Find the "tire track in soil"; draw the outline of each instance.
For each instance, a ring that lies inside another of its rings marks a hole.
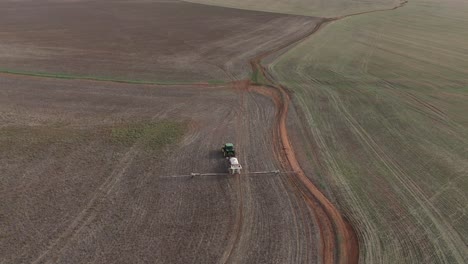
[[[290,97],[286,92],[284,87],[279,90],[257,86],[253,86],[252,90],[270,97],[274,102],[277,107],[276,120],[278,132],[276,130],[274,141],[279,148],[277,148],[276,155],[285,170],[291,170],[296,173],[288,176],[289,183],[295,188],[312,210],[317,221],[320,234],[320,239],[321,263],[358,263],[358,247],[357,236],[349,223],[345,220],[334,206],[325,196],[310,180],[302,170],[295,156],[294,150],[289,140],[286,123],[288,110],[290,101]]]
[[[92,222],[96,216],[100,208],[102,202],[110,193],[115,186],[120,180],[131,164],[137,152],[137,143],[128,150],[120,160],[116,167],[111,174],[96,190],[94,194],[85,207],[74,219],[64,232],[63,231],[59,237],[54,240],[52,244],[48,245],[46,249],[32,262],[33,264],[46,263],[56,263],[59,259],[63,251],[69,243],[81,230]]]
[[[405,0],[398,5],[392,8],[367,11],[331,18],[325,18],[321,21],[308,33],[301,37],[276,48],[258,55],[249,61],[253,72],[258,72],[271,84],[270,88],[261,86],[251,85],[248,89],[270,97],[273,101],[277,109],[276,117],[277,129],[274,140],[277,146],[282,146],[276,153],[284,168],[295,171],[295,176],[288,177],[293,186],[297,188],[314,213],[319,226],[322,263],[359,263],[359,243],[356,232],[349,222],[342,216],[338,210],[312,182],[306,175],[302,169],[297,159],[287,131],[287,115],[291,98],[287,88],[276,81],[267,68],[262,65],[262,60],[269,56],[298,44],[319,31],[323,27],[331,22],[354,16],[377,12],[394,10],[403,6],[409,1]]]
[[[238,192],[239,200],[238,211],[235,224],[233,230],[234,234],[231,235],[231,239],[232,241],[228,246],[227,250],[224,253],[220,261],[220,263],[224,264],[229,263],[229,262],[236,247],[237,246],[240,239],[241,231],[243,224],[243,208],[242,187],[241,176],[238,174],[235,176],[237,181],[238,187]]]
[[[243,200],[243,196],[242,181],[241,174],[236,174],[237,190],[239,200],[238,205],[238,210],[235,223],[234,222],[233,233],[230,238],[230,242],[219,263],[226,264],[230,261],[234,251],[240,240],[243,223],[244,214],[243,211],[244,204]],[[245,94],[242,90],[245,85],[246,81],[234,81],[236,79],[226,71],[225,72],[233,81],[232,86],[235,90],[239,90],[240,102],[240,109],[237,114],[236,123],[237,128],[243,127],[241,123],[242,123],[242,117],[248,115],[248,111],[246,111],[245,100]],[[238,146],[240,153],[245,153],[243,145]],[[245,138],[243,134],[238,138]],[[239,129],[238,132],[244,131],[244,129]],[[248,164],[244,164],[244,168],[245,166]]]
[[[274,90],[264,87],[252,86],[249,80],[235,80],[233,77],[232,82],[232,88],[239,92],[240,99],[239,116],[244,118],[238,118],[236,122],[238,127],[246,127],[245,120],[251,120],[249,116],[249,112],[246,106],[245,98],[251,93],[259,94],[267,98],[274,99],[273,101],[276,111],[275,118],[279,117],[280,101],[282,100],[275,100],[277,98]],[[232,229],[232,233],[229,239],[230,241],[228,246],[219,263],[237,263],[235,257],[235,252],[238,247],[242,236],[244,220],[244,213],[243,209],[245,205],[243,199],[244,189],[242,185],[247,183],[242,183],[242,174],[236,176],[238,185],[236,189],[237,189],[239,200],[238,211],[237,216]],[[298,199],[302,199],[306,194],[299,183],[291,181],[291,179],[286,179],[285,184],[288,184],[298,191],[292,194]],[[280,147],[276,146],[273,150],[276,154],[276,158],[280,165],[287,171],[291,171],[286,161],[282,159]],[[313,208],[309,201],[306,200],[306,204],[307,208],[300,208],[301,215],[306,215],[311,213],[308,208]],[[241,153],[246,153],[244,146],[245,142],[241,142],[238,147]],[[238,132],[240,138],[249,138],[244,134],[245,129],[240,129]],[[278,143],[277,137],[278,133],[273,132],[273,142]],[[247,159],[244,159],[244,170],[248,171],[248,167]],[[293,177],[289,172],[287,178]],[[279,122],[274,121],[276,127]],[[319,217],[321,220],[323,217]]]

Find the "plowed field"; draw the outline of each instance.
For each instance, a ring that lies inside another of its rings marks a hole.
[[[176,0],[162,1],[39,1],[0,1],[0,72],[9,72],[52,75],[60,77],[68,77],[72,76],[139,81],[151,81],[161,83],[179,83],[199,81],[208,82],[217,82],[228,81],[232,78],[248,78],[250,74],[248,60],[256,54],[267,50],[279,44],[287,42],[289,38],[300,36],[317,22],[315,18],[247,11],[188,3]]]
[[[1,158],[1,231],[0,256],[4,263],[146,263],[307,263],[317,261],[315,220],[307,205],[283,176],[274,173],[248,174],[254,171],[270,171],[281,168],[276,159],[273,140],[275,107],[268,97],[233,86],[177,86],[163,87],[2,75],[0,79],[1,88],[0,109],[2,124],[0,130]],[[219,149],[223,141],[235,141],[245,173],[234,177],[225,175],[225,165]],[[218,173],[214,176],[185,176],[193,172]]]

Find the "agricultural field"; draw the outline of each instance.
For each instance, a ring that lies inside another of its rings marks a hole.
[[[0,263],[402,263],[468,263],[468,221],[466,213],[468,181],[468,34],[468,5],[460,0],[439,1],[431,0],[322,1],[226,0],[72,0],[0,0],[0,259]],[[243,168],[241,174],[229,175],[220,148],[225,142],[234,142]]]
[[[198,82],[220,83],[234,79],[247,79],[251,71],[247,61],[256,54],[267,50],[292,38],[301,36],[317,22],[316,18],[246,11],[188,3],[176,0],[152,1],[0,1],[0,72],[16,73],[65,78],[79,77],[81,78],[166,84]]]
[[[294,194],[294,188],[280,175],[273,173],[248,176],[251,171],[272,171],[280,168],[273,150],[272,138],[275,109],[271,100],[262,95],[234,89],[230,86],[152,86],[0,75],[0,110],[2,122],[0,129],[0,176],[1,219],[0,226],[0,263],[214,263],[219,262],[242,263],[308,263],[317,259],[317,252],[314,248],[316,232],[313,216],[305,203]],[[226,175],[225,162],[220,151],[221,143],[230,140],[236,142],[244,173],[236,176]],[[192,172],[215,173],[210,176],[189,177]]]
[[[292,130],[292,139],[305,170],[310,172],[314,182],[338,204],[340,210],[351,219],[360,240],[360,259],[362,263],[466,263],[468,259],[468,218],[466,213],[468,182],[468,37],[468,7],[464,1],[413,0],[396,10],[353,16],[327,24],[311,37],[279,56],[269,67],[276,80],[291,90],[296,110],[291,112],[291,118],[300,119],[305,126],[302,130]]]
[[[248,81],[231,82],[238,79],[250,77],[250,58],[277,45],[298,38],[321,20],[316,18],[243,11],[175,1],[0,1],[0,148],[0,200],[0,263],[318,263],[323,258],[318,243],[320,235],[315,214],[290,179],[294,176],[281,162],[281,153],[276,134],[277,107],[268,92],[250,87]],[[228,140],[236,144],[243,171],[241,175],[228,175],[220,149]]]

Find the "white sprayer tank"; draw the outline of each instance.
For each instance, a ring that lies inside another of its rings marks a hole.
[[[234,157],[230,157],[232,158],[229,158],[229,170],[230,174],[235,174],[240,173],[240,172],[242,168],[238,161],[238,159]]]

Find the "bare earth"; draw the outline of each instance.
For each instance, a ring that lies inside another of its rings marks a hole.
[[[303,263],[318,262],[315,244],[316,234],[314,218],[303,200],[282,176],[274,174],[248,175],[254,171],[270,171],[281,167],[275,158],[272,140],[275,109],[271,100],[264,96],[231,86],[180,86],[162,87],[1,75],[0,117],[2,121],[0,141],[15,142],[16,147],[2,152],[0,160],[1,188],[0,260],[6,263],[222,263]],[[179,144],[164,149],[163,154],[148,152],[143,145],[121,145],[108,141],[107,128],[139,123],[148,123],[169,120],[186,123],[185,133]],[[198,172],[225,173],[224,162],[219,150],[223,141],[233,141],[237,143],[245,174],[233,177],[228,175],[187,177],[163,177]],[[18,128],[25,132],[8,136],[8,131]],[[50,141],[41,141],[41,134],[54,135]]]
[[[248,77],[250,71],[248,60],[256,54],[265,51],[307,32],[320,19],[316,18],[247,11],[194,4],[176,0],[156,1],[40,1],[0,1],[0,71],[11,70],[38,73],[42,72],[86,76],[93,76],[129,80],[141,80],[174,82],[193,81],[226,81],[234,77],[239,79]]]

